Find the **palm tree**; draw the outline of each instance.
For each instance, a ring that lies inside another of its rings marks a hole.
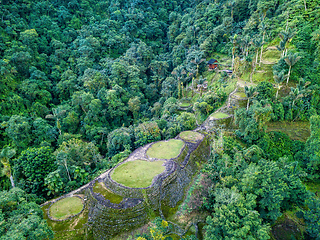
[[[291,70],[292,66],[293,66],[299,61],[301,57],[297,55],[299,54],[297,53],[293,54],[288,55],[285,59],[284,59],[287,64],[289,67],[289,69],[287,77],[287,83],[288,85],[290,74],[291,74]]]
[[[15,149],[11,149],[8,145],[7,147],[3,148],[0,154],[0,160],[3,165],[2,174],[7,176],[10,179],[12,187],[13,189],[15,186],[14,181],[12,175],[11,167],[10,163],[10,159],[14,156],[16,152]]]
[[[287,51],[286,46],[287,42],[290,42],[292,38],[293,38],[296,33],[290,28],[288,30],[282,31],[279,33],[279,37],[281,38],[283,43],[281,44],[284,44],[284,47],[282,55],[285,56],[287,55]]]
[[[244,88],[246,97],[248,98],[247,107],[247,111],[249,108],[249,103],[251,98],[253,97],[256,90],[257,89],[251,86],[247,87],[246,85]]]
[[[281,52],[282,52],[281,55],[281,57],[284,57],[285,45],[286,43],[284,41],[280,41],[279,46],[276,46],[277,50]]]
[[[262,61],[263,47],[264,42],[265,38],[266,30],[266,25],[262,20],[261,24],[262,38],[261,52],[260,57],[259,67],[260,66]]]
[[[182,85],[183,83],[181,82],[181,78],[186,75],[186,72],[184,68],[185,67],[179,66],[173,70],[172,74],[176,76],[178,81],[178,88],[179,92],[178,93],[180,99],[181,84]]]
[[[299,99],[303,97],[303,93],[300,91],[298,87],[296,88],[292,88],[291,86],[291,90],[290,95],[292,98],[293,99],[292,104],[292,109],[293,109],[295,102]]]
[[[276,71],[272,74],[274,74],[274,79],[277,84],[277,87],[276,98],[278,97],[278,93],[281,87],[281,83],[286,79],[287,75],[285,75],[285,71],[284,70],[280,72],[276,72]]]
[[[240,44],[241,44],[241,48],[243,56],[246,56],[247,58],[249,51],[249,47],[252,41],[250,41],[250,36],[246,35],[245,37],[241,39]]]
[[[235,53],[237,42],[237,34],[236,34],[232,37],[230,37],[230,41],[231,41],[233,45],[232,52],[232,69],[233,71],[235,57]]]
[[[257,64],[258,60],[259,52],[258,54],[259,50],[259,49],[262,45],[262,38],[254,38],[252,41],[252,43],[256,49],[256,55],[255,64]]]

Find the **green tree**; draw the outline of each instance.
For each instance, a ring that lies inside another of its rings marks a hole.
[[[290,54],[284,59],[286,63],[289,67],[289,69],[287,77],[287,84],[288,84],[291,72],[291,68],[299,61],[301,57],[297,55],[299,54],[297,53],[293,54]]]
[[[319,179],[320,175],[320,117],[319,115],[315,115],[310,118],[310,126],[311,134],[306,143],[306,151],[308,158],[307,169],[310,174],[309,178],[315,180]]]
[[[249,194],[245,195],[235,189],[220,188],[215,191],[215,203],[213,207],[213,212],[211,216],[207,217],[205,229],[206,229],[205,240],[232,239],[256,239],[265,240],[270,239],[269,232],[271,226],[263,224],[259,214],[255,209],[256,205],[256,196]]]
[[[59,166],[60,166],[61,171],[65,171],[69,181],[75,180],[75,175],[71,176],[71,169],[73,174],[75,169],[79,167],[89,173],[93,172],[100,167],[100,163],[102,158],[97,148],[93,142],[85,142],[79,139],[73,138],[62,142],[57,150],[53,153]],[[87,178],[86,180],[88,181],[91,179]]]
[[[6,129],[6,133],[10,139],[11,139],[15,146],[19,147],[20,148],[26,148],[29,144],[31,140],[31,135],[30,133],[31,127],[27,118],[22,116],[16,115],[14,115],[10,117],[9,121],[5,123]]]
[[[129,128],[122,127],[114,130],[108,134],[108,156],[111,157],[118,153],[123,151],[125,150],[125,146],[127,145],[131,146],[132,144],[131,136],[131,132]]]
[[[250,87],[245,86],[244,88],[246,97],[248,98],[247,106],[247,110],[249,109],[249,105],[250,99],[254,96],[256,89],[255,87],[249,86]]]
[[[0,218],[1,222],[0,229],[0,240],[10,239],[14,240],[23,239],[31,239],[38,240],[49,239],[53,239],[53,232],[48,226],[46,220],[43,219],[43,212],[40,207],[34,202],[35,200],[33,196],[26,193],[22,190],[18,188],[13,188],[9,191],[0,191]]]
[[[277,83],[277,87],[276,98],[278,98],[278,93],[281,88],[281,86],[282,82],[286,79],[287,75],[285,75],[284,70],[280,72],[273,72],[274,76],[273,77],[276,83]]]
[[[306,229],[307,232],[309,236],[310,237],[314,239],[319,240],[320,238],[320,200],[314,196],[312,196],[306,201],[308,209],[304,211],[303,212],[303,217],[305,221]]]
[[[15,167],[14,165],[15,172],[15,176],[19,181],[19,185],[21,185],[27,192],[37,194],[41,196],[46,196],[46,188],[44,184],[44,180],[45,176],[56,169],[55,160],[52,154],[52,150],[48,147],[41,147],[39,148],[29,148],[26,150],[24,150],[15,162]]]
[[[161,140],[161,132],[156,122],[145,122],[140,124],[135,128],[134,133],[135,131],[135,140],[134,144],[136,148],[146,145],[148,143],[157,141]]]
[[[177,122],[182,126],[182,130],[191,130],[195,129],[197,125],[196,120],[196,118],[194,114],[186,112],[183,112],[182,114],[177,117]]]

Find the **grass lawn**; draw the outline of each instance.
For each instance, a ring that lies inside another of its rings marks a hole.
[[[224,118],[228,117],[229,115],[225,113],[220,112],[214,113],[209,117],[217,119]]]
[[[277,50],[267,50],[267,51],[263,53],[263,60],[270,62],[278,62],[281,56],[281,52]]]
[[[234,95],[237,97],[242,98],[246,98],[246,94],[243,92],[236,92]]]
[[[147,155],[152,158],[165,159],[169,159],[174,158],[179,156],[180,152],[184,145],[184,142],[180,140],[174,139],[172,139],[168,141],[161,141],[153,144],[147,151]]]
[[[157,161],[151,162],[143,160],[137,160],[131,161],[126,162],[115,168],[111,176],[113,180],[125,186],[133,188],[144,188],[150,186],[154,177],[163,172],[165,168],[163,165],[164,161]]]
[[[62,220],[67,218],[70,216],[78,214],[82,210],[83,206],[82,200],[80,198],[76,197],[67,197],[56,202],[51,206],[49,212],[50,212],[50,216],[56,219]]]
[[[181,132],[179,136],[181,136],[179,137],[186,141],[193,142],[197,142],[197,141],[202,139],[203,138],[201,134],[197,132],[189,131],[183,131],[185,132]]]
[[[189,107],[191,104],[187,102],[182,102],[181,104],[180,102],[180,107],[185,108]]]
[[[105,197],[105,199],[111,200],[110,201],[111,203],[118,204],[123,200],[123,197],[114,193],[105,187],[104,183],[102,182],[99,183],[98,180],[93,187],[93,191],[96,193],[99,193]]]

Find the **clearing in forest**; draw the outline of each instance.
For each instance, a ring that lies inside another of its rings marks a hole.
[[[150,146],[148,150],[147,151],[147,155],[152,158],[163,159],[169,159],[178,157],[181,151],[184,146],[184,142],[180,140],[174,139],[172,139],[168,141],[163,141],[157,142]]]
[[[203,137],[200,133],[192,131],[185,131],[180,133],[179,137],[186,141],[195,143],[196,142],[202,139]]]
[[[151,161],[153,162],[142,160],[136,160],[132,161],[129,161],[122,164],[115,168],[111,176],[113,180],[127,187],[136,188],[142,188],[149,187],[152,183],[153,178],[161,173],[165,170],[165,166],[163,166],[164,161],[161,160],[157,161]]]
[[[53,219],[63,220],[69,217],[77,214],[81,212],[84,206],[82,201],[83,200],[78,197],[66,197],[68,198],[64,198],[52,204],[49,211],[51,217],[55,218]]]
[[[229,115],[225,113],[219,112],[215,112],[217,113],[213,113],[210,117],[214,119],[219,119],[228,117]]]

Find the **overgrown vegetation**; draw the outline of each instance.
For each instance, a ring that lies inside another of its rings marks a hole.
[[[240,90],[238,97],[247,97],[246,108],[239,108],[234,113],[237,130],[231,138],[220,138],[212,143],[216,150],[205,169],[208,176],[215,184],[210,191],[211,197],[198,211],[205,211],[210,217],[203,232],[204,239],[247,238],[268,239],[275,220],[295,206],[301,210],[300,218],[305,224],[305,230],[295,237],[319,237],[319,199],[306,192],[301,181],[316,190],[319,183],[319,170],[320,58],[319,0],[233,0],[182,1],[88,0],[56,1],[2,0],[0,8],[0,171],[0,193],[14,205],[3,203],[0,207],[0,239],[22,239],[28,237],[35,239],[52,238],[52,233],[41,219],[41,214],[34,214],[34,228],[26,228],[31,215],[21,208],[38,209],[37,204],[69,192],[87,183],[125,159],[135,149],[149,143],[176,137],[180,132],[195,129],[223,104],[238,82]],[[168,223],[157,220],[151,228],[154,234],[145,238],[169,237],[173,227]],[[232,70],[231,76],[224,72],[208,71],[206,61],[212,58],[218,59],[219,70]],[[168,150],[154,151],[165,155],[153,155],[163,159],[175,157],[180,145]],[[238,218],[230,230],[216,223]],[[264,198],[272,193],[277,197],[277,207]],[[278,176],[272,175],[264,166],[269,166]],[[244,179],[250,171],[255,179]],[[243,214],[250,211],[250,222]],[[258,185],[265,186],[261,191],[256,190]],[[19,215],[21,222],[12,219]],[[310,121],[310,135],[306,128]],[[222,146],[231,142],[233,146]],[[12,228],[26,230],[18,232]],[[286,185],[294,187],[287,190]]]

